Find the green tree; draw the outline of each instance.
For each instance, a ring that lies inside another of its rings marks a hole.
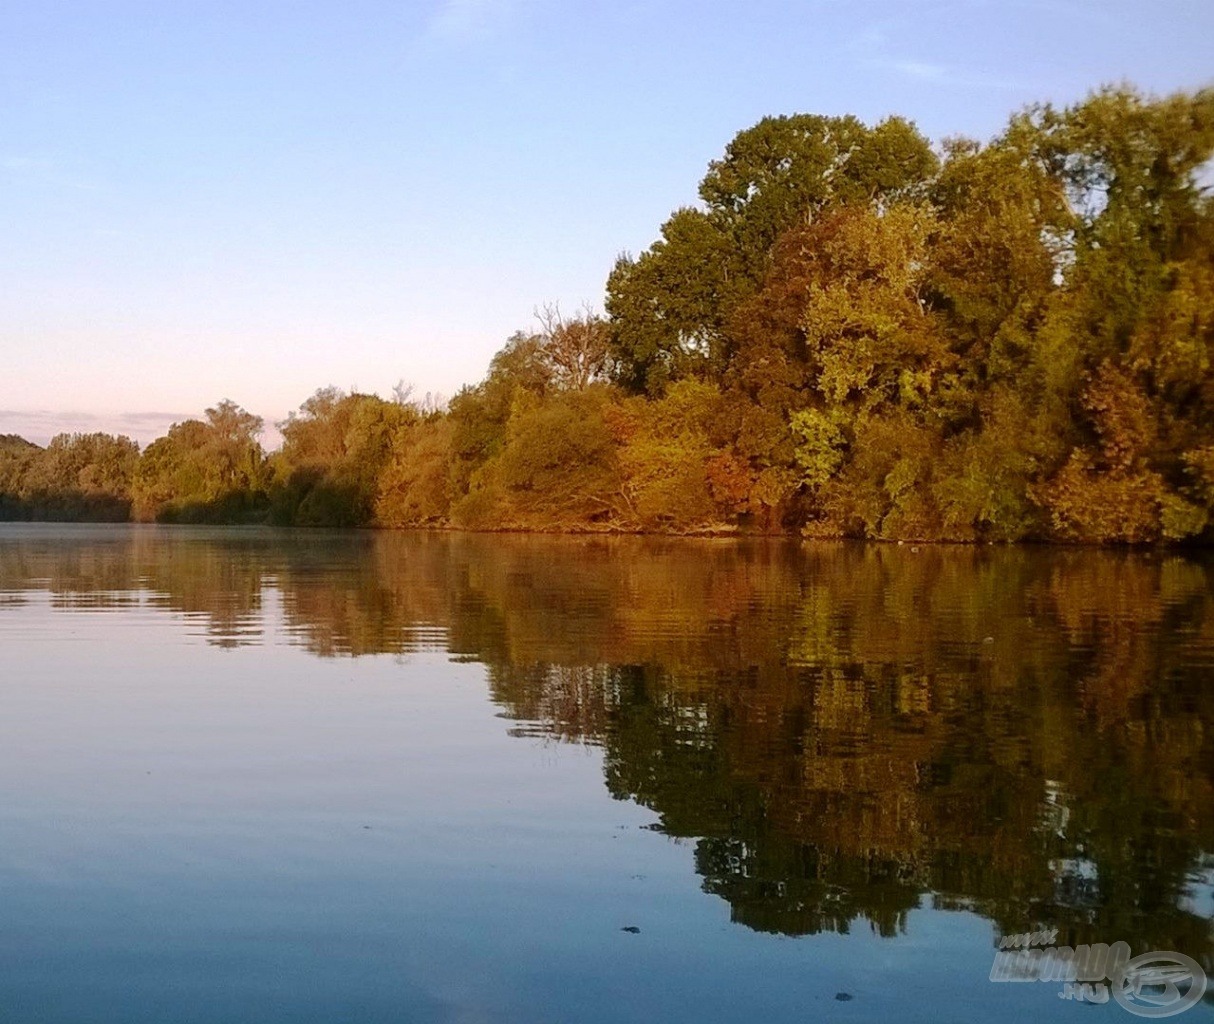
[[[265,515],[266,459],[258,438],[264,422],[228,399],[207,410],[205,420],[187,420],[173,425],[166,435],[151,443],[140,458],[135,486],[136,516],[142,519],[219,522],[253,520]]]
[[[444,525],[449,522],[453,493],[452,469],[454,424],[450,417],[434,415],[398,431],[391,454],[380,475],[374,517],[380,525],[396,527],[419,527]]]
[[[722,374],[732,352],[726,326],[733,309],[759,287],[769,267],[771,249],[782,233],[840,205],[890,201],[919,192],[935,170],[936,159],[927,142],[909,122],[894,117],[870,128],[853,117],[793,116],[767,118],[736,136],[721,159],[712,163],[699,189],[704,209],[685,208],[675,212],[662,228],[661,239],[637,259],[621,256],[607,282],[607,301],[618,380],[633,390],[659,390],[666,382],[689,373]]]
[[[500,454],[480,468],[473,477],[469,492],[452,510],[457,523],[478,528],[522,528],[556,530],[578,530],[609,523],[619,486],[614,440],[603,414],[611,393],[603,384],[583,390],[559,392],[543,400],[531,392],[520,391],[512,408]]]
[[[280,426],[285,442],[273,458],[272,515],[277,522],[311,526],[360,526],[373,524],[376,499],[380,490],[380,475],[390,461],[399,433],[419,420],[419,409],[406,402],[384,400],[375,395],[347,394],[335,388],[320,389]]]
[[[132,503],[131,486],[139,456],[139,446],[128,437],[103,433],[73,434],[64,433],[53,438],[47,448],[17,454],[20,467],[18,496],[24,505],[23,517],[41,519],[122,521],[129,517]]]

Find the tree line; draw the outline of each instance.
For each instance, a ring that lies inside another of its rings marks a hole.
[[[444,406],[323,389],[282,424],[283,445],[269,454],[257,443],[262,421],[229,401],[176,426],[141,452],[131,440],[100,434],[59,436],[44,450],[11,437],[0,439],[0,516],[562,531],[791,532],[808,536],[967,541],[1208,542],[1214,533],[1214,89],[1156,98],[1122,85],[1103,89],[1070,107],[1039,104],[1012,115],[1003,133],[986,143],[955,137],[934,147],[911,122],[894,116],[870,127],[854,117],[799,115],[766,118],[735,136],[699,184],[699,204],[675,210],[645,253],[621,256],[608,276],[604,315],[544,310],[536,329],[513,334],[479,383],[463,388]]]

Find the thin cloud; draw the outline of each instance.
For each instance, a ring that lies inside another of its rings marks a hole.
[[[883,66],[911,77],[929,81],[945,81],[948,77],[948,71],[944,66],[930,63],[910,60],[893,60],[883,62]]]
[[[5,156],[0,158],[0,166],[7,170],[16,172],[45,171],[52,168],[52,162],[46,159],[26,156]]]
[[[442,0],[429,22],[428,33],[431,37],[454,40],[482,38],[492,34],[502,24],[514,5],[512,0]]]
[[[6,172],[13,178],[42,185],[90,191],[95,191],[99,187],[94,183],[80,178],[64,168],[54,160],[46,158],[21,155],[0,156],[0,169]]]
[[[1023,84],[1007,79],[984,74],[977,74],[943,64],[912,58],[880,54],[872,54],[859,57],[859,63],[866,68],[915,80],[919,82],[953,88],[976,88],[1014,90],[1023,88]]]
[[[101,432],[129,436],[143,445],[164,434],[172,424],[191,418],[191,414],[153,411],[125,413],[54,412],[47,410],[0,410],[0,434],[17,434],[42,446],[59,433],[88,433]]]
[[[1024,84],[982,73],[976,73],[947,64],[899,52],[898,41],[907,35],[907,18],[901,16],[876,19],[864,26],[848,45],[848,49],[857,65],[872,70],[924,83],[956,88],[1022,89]],[[956,6],[980,6],[983,0],[941,0],[935,7],[937,12]],[[1023,3],[1033,3],[1039,0],[1019,0]]]

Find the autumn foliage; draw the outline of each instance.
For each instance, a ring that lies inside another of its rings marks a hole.
[[[608,278],[604,316],[544,307],[536,330],[511,336],[483,379],[442,404],[320,390],[281,426],[284,445],[268,455],[256,443],[261,422],[229,402],[174,428],[140,454],[127,440],[90,434],[59,437],[45,451],[14,442],[0,446],[0,516],[125,518],[495,530],[697,532],[757,531],[896,540],[1121,542],[1208,541],[1214,534],[1214,205],[1208,186],[1214,152],[1214,90],[1154,98],[1122,86],[1103,90],[1064,110],[1044,104],[1015,114],[1002,134],[986,143],[954,138],[934,147],[907,121],[894,117],[870,128],[852,117],[774,116],[738,134],[700,184],[698,205],[675,210],[648,251],[618,259]]]

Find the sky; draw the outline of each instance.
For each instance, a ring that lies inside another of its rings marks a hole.
[[[673,208],[695,202],[697,182],[735,133],[767,115],[800,112],[910,117],[931,138],[995,135],[1012,111],[1034,101],[1074,102],[1102,83],[1130,81],[1154,93],[1214,84],[1214,5],[1205,0],[755,0],[749,2],[496,0],[3,0],[0,20],[0,430],[44,443],[57,431],[113,431],[145,442],[227,397],[274,424],[323,385],[388,394],[399,380],[444,396],[482,377],[493,353],[545,303],[601,305],[606,274],[619,253],[645,250]]]

